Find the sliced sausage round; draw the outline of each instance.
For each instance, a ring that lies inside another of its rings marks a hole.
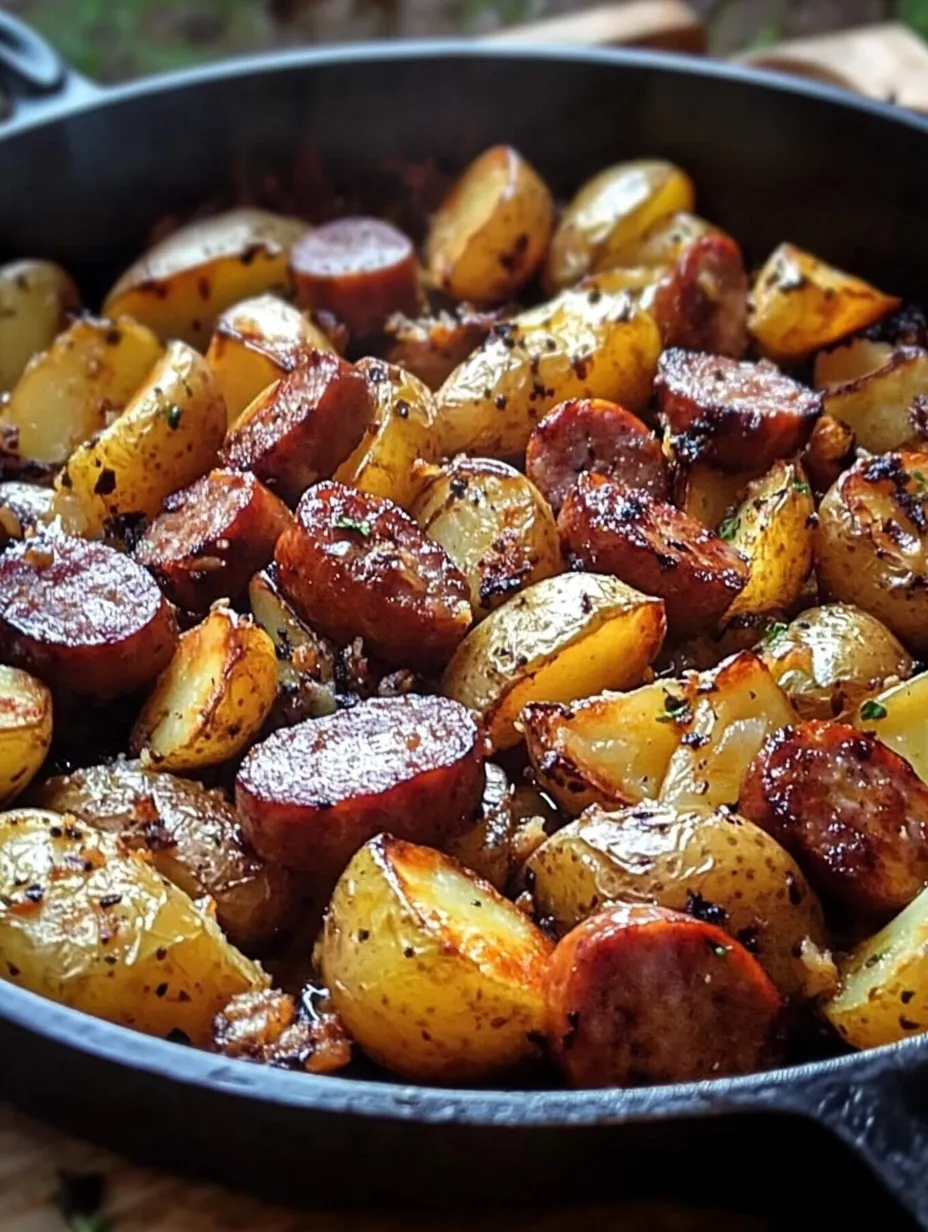
[[[647,905],[621,905],[590,917],[562,938],[550,963],[546,992],[548,1044],[570,1084],[583,1088],[645,1085],[692,1081],[747,1073],[776,1064],[781,1050],[781,1001],[775,988],[754,957],[721,928],[678,912]]]
[[[674,347],[739,358],[745,353],[748,343],[748,281],[739,247],[729,236],[708,234],[695,241],[682,255],[657,287],[652,310],[660,328],[665,347]]]
[[[459,703],[439,697],[408,696],[364,701],[349,710],[278,731],[251,750],[242,763],[236,783],[236,806],[247,839],[264,858],[306,872],[339,875],[355,851],[381,831],[412,842],[439,847],[468,828],[479,811],[485,781],[481,732],[472,714]]]
[[[646,490],[662,500],[668,497],[668,484],[666,462],[658,439],[639,418],[618,405],[603,399],[583,398],[564,401],[544,417],[531,434],[526,451],[526,473],[546,498],[556,515],[580,474],[589,471],[609,476],[618,486]]]
[[[770,736],[752,764],[742,788],[739,811],[765,829],[791,853],[822,897],[878,923],[903,909],[928,884],[928,788],[904,759],[867,733],[835,721],[812,721],[782,729]]]
[[[151,682],[170,662],[178,633],[172,610],[154,580],[139,564],[104,544],[58,536],[12,544],[0,557],[0,660],[27,669],[51,685],[101,700],[132,692]]]

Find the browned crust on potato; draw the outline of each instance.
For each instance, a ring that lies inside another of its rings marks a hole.
[[[309,490],[300,503],[295,524],[277,541],[276,560],[280,585],[301,614],[310,624],[343,645],[358,636],[387,663],[418,668],[437,667],[447,660],[471,624],[468,583],[440,545],[428,539],[408,515],[390,502],[328,481]]]
[[[481,344],[502,315],[501,311],[460,304],[453,313],[442,311],[434,315],[411,319],[401,313],[392,315],[385,323],[385,332],[391,340],[385,360],[415,375],[434,391],[439,389],[451,372]]]
[[[846,469],[853,464],[856,451],[856,442],[854,432],[848,425],[824,413],[816,422],[802,457],[803,467],[816,494],[821,496],[832,486]]]
[[[872,921],[884,921],[907,905],[928,881],[928,789],[905,760],[869,734],[835,721],[811,721],[782,729],[770,736],[751,766],[742,789],[740,811],[775,837],[794,857],[823,897]]]
[[[223,1055],[280,1068],[304,1070],[311,1073],[334,1073],[348,1065],[352,1055],[352,1042],[341,1019],[326,999],[318,1006],[310,988],[299,1000],[284,992],[272,989],[239,994],[216,1016],[214,1027],[214,1047]]]
[[[750,571],[742,557],[712,532],[668,502],[657,500],[645,491],[626,490],[600,475],[584,474],[569,495],[557,520],[563,547],[574,565],[592,572],[609,573],[646,594],[664,599],[669,627],[676,635],[687,635],[714,625],[746,584]]]
[[[0,659],[29,670],[52,686],[102,700],[132,692],[151,682],[169,664],[178,635],[171,607],[150,575],[137,563],[104,544],[56,536],[35,539],[10,546],[0,557]]]
[[[246,836],[265,858],[303,871],[338,875],[359,848],[378,833],[387,832],[412,842],[438,846],[466,830],[478,813],[485,782],[482,739],[475,719],[466,708],[447,698],[408,696],[363,702],[351,709],[274,733],[246,756],[236,780],[236,803]]]

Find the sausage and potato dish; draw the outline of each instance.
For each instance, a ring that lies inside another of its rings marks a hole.
[[[242,207],[165,235],[90,307],[65,269],[35,258],[0,267],[0,978],[120,1025],[230,1057],[313,1073],[387,1073],[418,1082],[631,1086],[739,1075],[826,1049],[870,1048],[928,1031],[928,584],[928,322],[920,310],[788,242],[749,265],[735,239],[697,213],[696,187],[683,169],[654,158],[605,168],[563,203],[516,149],[494,146],[460,174],[419,235],[377,216],[305,220]]]

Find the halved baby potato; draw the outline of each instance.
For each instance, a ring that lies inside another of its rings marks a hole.
[[[527,916],[485,882],[439,852],[382,835],[371,840],[354,857],[335,888],[317,948],[318,961],[334,1005],[354,1039],[376,1062],[411,1080],[448,1082],[487,1080],[539,1054],[538,1037],[544,1026],[543,982],[552,944]]]
[[[0,805],[6,805],[23,791],[41,767],[51,742],[53,722],[51,693],[43,683],[28,673],[16,668],[0,665]]]
[[[928,672],[921,672],[910,679],[898,682],[860,703],[853,718],[855,726],[874,735],[877,739],[905,759],[922,780],[928,784]]]
[[[216,606],[202,622],[182,635],[174,655],[142,709],[131,734],[130,748],[142,758],[143,767],[177,771],[192,770],[224,762],[246,747],[266,719],[277,694],[277,661],[273,643],[264,630],[226,607]]]
[[[915,347],[900,347],[880,367],[842,383],[830,385],[825,393],[824,408],[826,413],[849,426],[853,431],[858,444],[869,452],[880,453],[907,447],[916,447],[923,438],[913,414],[917,398],[928,397],[928,351]]]
[[[71,278],[59,265],[49,261],[28,259],[10,263],[0,267],[0,393],[12,389],[20,378],[30,360],[49,346],[66,324],[68,314],[77,310],[80,305],[79,291]]]
[[[613,252],[609,260],[614,263],[614,268],[625,267],[666,267],[675,264],[692,245],[703,238],[724,235],[721,229],[699,216],[683,210],[659,217],[647,230],[633,238]]]
[[[897,348],[892,342],[873,339],[862,333],[817,353],[813,366],[813,388],[826,390],[852,382],[881,368],[890,360]]]
[[[660,649],[667,628],[663,601],[640,593],[612,577],[583,573],[567,573],[539,581],[495,610],[468,635],[457,649],[442,678],[442,692],[481,714],[493,749],[504,749],[520,742],[517,720],[524,706],[531,701],[572,701],[612,688],[627,688],[639,683],[650,661]]]

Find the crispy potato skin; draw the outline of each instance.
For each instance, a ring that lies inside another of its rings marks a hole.
[[[318,950],[321,970],[335,1007],[359,1046],[378,1063],[408,1079],[444,1082],[487,1080],[536,1055],[544,1020],[543,982],[552,943],[517,907],[448,857],[381,834],[360,850],[339,880],[327,912]]]
[[[0,943],[4,957],[3,977],[33,992],[82,1011],[163,1038],[178,1030],[197,1047],[210,1044],[213,1017],[235,994],[267,987],[269,981],[261,969],[229,944],[212,918],[179,889],[169,884],[136,853],[125,850],[114,836],[102,833],[73,818],[39,810],[21,810],[0,814]]]
[[[884,920],[907,905],[928,881],[928,788],[901,757],[864,732],[839,722],[810,721],[772,733],[751,766],[742,789],[740,807],[743,814],[770,832],[796,859],[823,896],[869,920]]]
[[[308,486],[329,477],[359,443],[371,415],[371,404],[365,380],[335,353],[310,351],[304,363],[258,396],[229,430],[221,451],[221,460],[231,469],[252,472],[286,502],[294,506]]]
[[[351,1061],[352,1043],[338,1015],[328,1006],[317,1008],[309,989],[298,1001],[288,993],[272,990],[243,993],[233,998],[215,1018],[213,1041],[216,1051],[226,1056],[287,1069],[298,1069],[317,1074],[338,1072]]]
[[[0,557],[0,653],[11,663],[33,672],[51,686],[100,700],[131,692],[151,682],[170,660],[178,636],[172,610],[153,580],[139,565],[106,545],[57,536],[31,540],[10,546]]]
[[[79,291],[70,276],[59,266],[52,262],[36,260],[23,260],[0,266],[0,392],[13,389],[32,357],[48,348],[66,324],[67,314],[80,306]]]
[[[435,315],[412,319],[397,313],[386,321],[385,330],[391,341],[386,354],[387,361],[418,378],[432,391],[438,390],[453,370],[469,356],[487,337],[491,329],[501,318],[499,310],[483,309],[467,304],[460,304],[454,314],[442,311]]]
[[[52,694],[42,682],[20,669],[0,665],[0,805],[6,806],[23,791],[41,767],[51,742],[53,722]]]
[[[216,599],[237,597],[246,589],[251,576],[272,560],[277,540],[293,519],[287,507],[252,474],[216,469],[185,490],[168,497],[164,510],[145,531],[136,549],[134,558],[151,571],[174,603],[191,612],[205,612]]]
[[[657,500],[644,491],[626,490],[599,474],[582,474],[558,515],[558,528],[565,553],[574,566],[601,573],[610,573],[643,592],[664,599],[669,629],[680,636],[714,626],[748,582],[748,568],[741,556],[716,535],[668,503]]]
[[[300,502],[295,523],[278,541],[275,557],[282,589],[309,623],[342,644],[358,635],[389,664],[435,667],[446,661],[471,625],[471,611],[466,580],[439,544],[430,541],[404,512],[391,503],[329,481],[310,489]]]
[[[526,473],[546,498],[555,514],[559,512],[568,494],[576,484],[579,475],[588,471],[606,475],[622,487],[646,490],[659,499],[666,499],[668,492],[667,469],[660,443],[640,419],[616,404],[602,399],[571,399],[557,406],[539,423],[530,436],[526,451]]]
[[[906,448],[917,449],[925,436],[917,410],[918,400],[928,396],[928,352],[919,347],[900,347],[893,351],[885,363],[878,368],[841,383],[829,385],[824,394],[824,408],[826,413],[847,427],[860,447],[871,453],[881,453]]]
[[[383,830],[412,841],[438,846],[463,831],[474,821],[484,787],[483,751],[478,725],[464,707],[448,699],[409,696],[365,701],[349,710],[276,732],[246,755],[236,781],[236,806],[249,842],[267,859],[307,872],[338,875],[361,845]]]
[[[251,952],[264,946],[291,916],[296,905],[297,886],[289,870],[263,861],[245,842],[235,810],[221,792],[207,790],[198,783],[165,773],[142,770],[138,765],[120,761],[96,766],[46,781],[29,794],[32,805],[75,817],[97,830],[117,835],[124,847],[148,853],[154,869],[195,900],[208,896],[215,902],[217,921],[232,943]]]
[[[587,919],[561,941],[552,958],[546,983],[547,1036],[553,1055],[574,1087],[630,1086],[691,1081],[750,1072],[774,1065],[781,1052],[780,1026],[781,1002],[775,988],[755,959],[723,930],[706,922],[655,906],[623,904]]]
[[[654,298],[653,311],[659,325],[665,346],[709,353],[740,359],[747,349],[748,282],[740,249],[731,237],[720,235],[706,235],[695,240],[679,257],[670,271],[659,283]]]

